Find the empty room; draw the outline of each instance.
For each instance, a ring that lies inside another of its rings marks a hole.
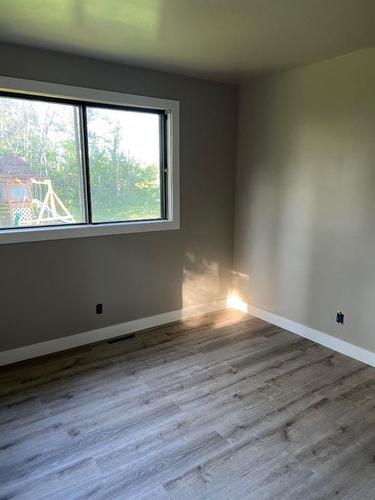
[[[1,0],[0,11],[0,500],[247,500],[375,499],[375,88],[375,0]]]

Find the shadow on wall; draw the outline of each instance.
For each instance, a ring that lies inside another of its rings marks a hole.
[[[233,287],[240,299],[263,309],[332,335],[338,335],[335,314],[338,308],[347,312],[345,327],[340,329],[340,338],[374,349],[373,328],[368,322],[368,314],[375,297],[372,251],[375,242],[373,227],[375,171],[373,167],[374,143],[372,139],[374,118],[373,79],[373,54],[368,65],[352,66],[362,69],[354,78],[343,78],[350,75],[342,59],[290,73],[263,82],[261,86],[249,89],[242,95],[236,202],[236,215],[234,269],[247,277],[247,286],[237,280]]]
[[[309,296],[309,285],[316,270],[312,264],[314,257],[314,239],[316,235],[316,212],[322,192],[327,190],[323,176],[316,175],[325,156],[320,147],[323,138],[329,137],[327,126],[321,127],[321,121],[315,117],[306,123],[300,109],[304,106],[298,94],[291,99],[287,91],[278,93],[266,88],[260,102],[255,102],[252,96],[245,97],[244,126],[248,133],[242,139],[242,146],[239,151],[236,224],[235,237],[234,268],[232,288],[241,300],[267,310],[301,320],[308,314]],[[252,121],[254,108],[257,112],[258,120]],[[248,147],[250,134],[252,148]]]

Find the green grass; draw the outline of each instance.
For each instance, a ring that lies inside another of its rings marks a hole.
[[[97,222],[102,221],[111,222],[131,220],[154,219],[160,218],[160,202],[144,203],[132,204],[126,207],[124,206],[98,207],[93,207],[94,220]]]

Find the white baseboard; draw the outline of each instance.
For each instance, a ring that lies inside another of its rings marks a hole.
[[[117,337],[180,320],[223,309],[227,307],[237,309],[303,337],[348,356],[375,367],[375,353],[350,343],[270,312],[253,305],[231,300],[221,300],[211,303],[203,304],[135,320],[47,341],[18,348],[6,351],[0,352],[0,366],[60,351]]]
[[[215,302],[201,305],[193,306],[182,309],[122,323],[51,340],[6,351],[0,352],[0,366],[5,365],[48,354],[96,342],[101,341],[169,323],[180,320],[223,309],[226,307],[226,300],[220,300]]]
[[[322,345],[343,354],[367,364],[375,367],[375,353],[328,334],[319,331],[294,321],[264,310],[251,304],[246,304],[238,307],[239,310],[245,311],[251,315],[280,327],[284,329]],[[230,304],[231,308],[236,305]]]

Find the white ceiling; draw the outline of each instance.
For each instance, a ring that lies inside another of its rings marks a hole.
[[[375,45],[375,0],[0,0],[0,40],[50,48],[181,73],[219,80],[238,82],[256,73],[267,72],[305,64]]]

